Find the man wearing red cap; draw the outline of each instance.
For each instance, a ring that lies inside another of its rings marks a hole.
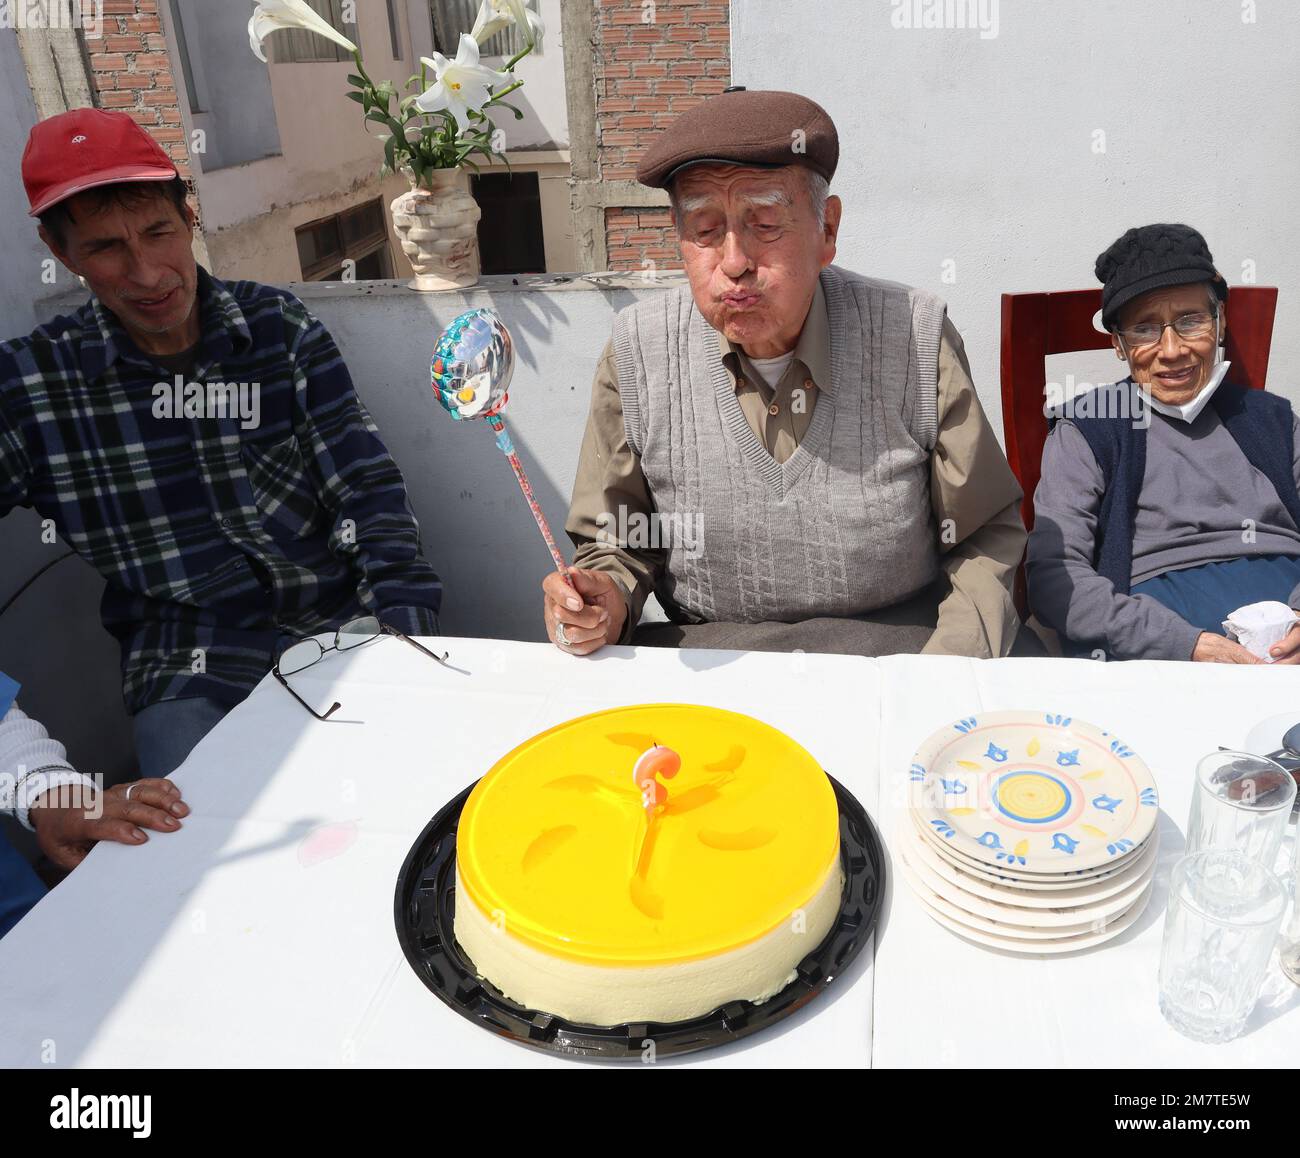
[[[653,142],[638,165],[638,180],[669,192],[688,285],[645,298],[619,313],[598,369],[566,528],[577,546],[574,591],[552,576],[544,584],[547,631],[559,647],[583,655],[613,642],[746,650],[843,652],[870,655],[920,651],[983,657],[1007,655],[1019,633],[1010,584],[1025,544],[1018,485],[978,402],[959,337],[941,300],[925,291],[859,275],[833,265],[842,206],[827,190],[838,160],[837,131],[824,109],[800,94],[733,88],[690,108]],[[672,622],[637,626],[643,604],[653,590]]]
[[[285,642],[367,614],[410,634],[436,634],[441,583],[420,554],[418,531],[401,475],[380,438],[327,331],[291,293],[250,282],[222,283],[197,265],[191,249],[194,220],[178,170],[149,134],[123,113],[81,108],[35,125],[24,153],[21,171],[42,241],[93,293],[85,307],[0,346],[0,515],[19,505],[35,508],[107,581],[100,614],[121,645],[125,700],[133,720],[143,776],[166,776],[204,733],[261,680]]]

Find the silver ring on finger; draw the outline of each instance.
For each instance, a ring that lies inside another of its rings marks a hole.
[[[555,633],[555,642],[561,647],[566,649],[571,647],[572,643],[568,638],[565,629],[566,625],[562,622],[557,622]]]
[[[139,786],[138,783],[133,783],[128,785],[125,791],[124,798],[126,801],[130,801],[131,793],[135,788]]]

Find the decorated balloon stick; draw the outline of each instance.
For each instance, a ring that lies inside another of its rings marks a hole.
[[[513,370],[513,342],[507,329],[494,311],[481,308],[458,315],[437,340],[431,364],[431,382],[438,401],[457,420],[485,419],[495,433],[496,444],[512,466],[517,480],[559,573],[572,588],[573,581],[506,429],[501,413],[508,400],[508,388]]]

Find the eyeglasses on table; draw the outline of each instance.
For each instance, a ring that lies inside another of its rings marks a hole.
[[[314,637],[305,638],[286,647],[281,653],[272,668],[272,674],[299,703],[317,719],[328,720],[342,705],[337,701],[324,713],[318,712],[299,695],[288,682],[287,676],[298,674],[317,663],[330,651],[348,651],[385,635],[394,636],[441,664],[446,665],[450,653],[437,654],[410,637],[372,616],[365,616],[346,622],[336,631],[333,645],[324,646]]]

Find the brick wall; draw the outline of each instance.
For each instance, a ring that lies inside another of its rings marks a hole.
[[[728,0],[599,0],[595,22],[597,155],[602,181],[635,180],[636,161],[658,132],[688,108],[730,84]],[[651,261],[658,268],[680,268],[677,245],[666,208],[607,208],[605,222],[609,269],[641,269]]]
[[[104,0],[103,37],[86,41],[95,104],[100,108],[124,111],[155,136],[193,190],[194,185],[176,87],[156,0]]]

